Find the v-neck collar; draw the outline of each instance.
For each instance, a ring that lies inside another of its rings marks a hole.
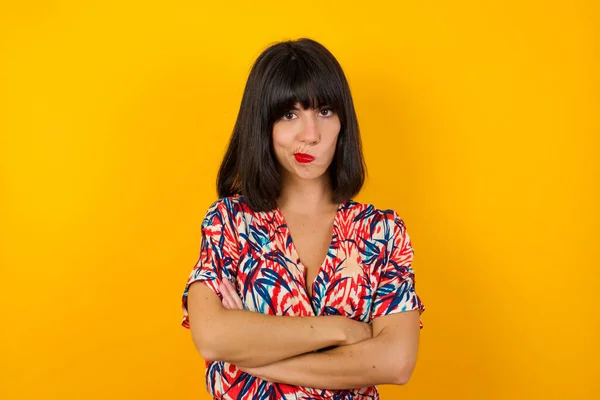
[[[290,251],[295,255],[296,259],[290,261],[294,262],[301,272],[302,284],[301,283],[302,289],[313,310],[314,314],[317,315],[317,310],[315,310],[315,305],[318,304],[319,299],[317,297],[318,291],[315,291],[315,286],[321,274],[327,265],[332,255],[332,249],[334,249],[334,243],[338,233],[338,219],[341,213],[341,211],[348,201],[344,199],[338,206],[333,221],[332,233],[327,252],[322,262],[317,269],[313,282],[310,282],[310,292],[312,292],[312,296],[309,296],[308,283],[306,280],[307,269],[300,259],[299,254],[295,245],[290,231],[286,221],[278,205],[275,207],[274,214],[280,225],[284,230],[284,239],[283,244],[287,247],[289,242]]]

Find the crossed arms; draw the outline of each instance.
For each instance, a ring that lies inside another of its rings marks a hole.
[[[196,282],[190,285],[188,295],[188,308],[190,328],[194,344],[204,359],[227,362],[248,373],[266,380],[294,385],[323,389],[351,389],[383,384],[403,385],[408,382],[416,362],[420,331],[418,310],[400,312],[375,318],[370,325],[341,316],[326,316],[296,317],[267,315],[243,310],[240,300],[232,286],[226,281],[220,285],[223,301],[206,285]],[[313,351],[336,345],[333,349],[318,352]]]

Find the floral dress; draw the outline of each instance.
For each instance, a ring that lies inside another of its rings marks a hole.
[[[285,316],[317,316],[340,315],[362,322],[370,322],[378,317],[410,310],[419,310],[420,314],[426,309],[415,290],[415,277],[412,267],[414,251],[404,223],[394,210],[381,210],[371,205],[348,200],[340,204],[334,218],[332,239],[327,254],[312,284],[312,297],[306,291],[305,272],[280,209],[254,213],[240,195],[218,199],[209,207],[201,226],[202,239],[199,258],[189,275],[182,297],[182,326],[189,329],[187,298],[190,283],[199,281],[211,288],[222,300],[219,285],[222,279],[229,279],[236,288],[246,310],[265,314]],[[376,386],[344,390],[317,389],[265,381],[242,371],[232,364],[222,361],[206,361],[206,388],[214,398],[247,400],[260,399],[335,399],[380,399]]]

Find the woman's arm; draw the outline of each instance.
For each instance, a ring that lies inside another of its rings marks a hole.
[[[392,384],[401,385],[407,383],[415,366],[419,337],[419,311],[408,311],[378,318],[373,321],[374,338],[350,345],[338,347],[324,352],[301,355],[266,366],[255,368],[240,368],[244,371],[265,380],[295,385],[330,390],[352,389],[382,384]]]
[[[342,316],[296,317],[267,315],[240,309],[237,296],[223,296],[231,299],[231,309],[226,309],[212,290],[203,284],[197,282],[190,285],[188,295],[188,307],[190,327],[194,344],[204,359],[211,360],[225,361],[240,367],[258,367],[270,364],[295,356],[330,346],[349,345],[372,337],[371,326]],[[221,284],[222,292],[236,290],[229,284]]]

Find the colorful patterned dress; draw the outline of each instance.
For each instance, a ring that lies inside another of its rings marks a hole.
[[[348,200],[340,204],[333,223],[333,234],[328,253],[312,284],[312,300],[306,290],[304,268],[299,259],[289,231],[279,208],[265,212],[253,212],[240,195],[218,199],[209,208],[201,225],[202,239],[199,259],[189,275],[182,299],[182,326],[189,329],[187,302],[189,285],[197,280],[204,283],[223,299],[218,289],[221,279],[228,279],[234,284],[246,310],[265,314],[287,316],[316,316],[341,315],[363,322],[370,322],[377,317],[416,309],[421,313],[426,309],[415,290],[415,278],[412,265],[414,251],[404,223],[394,210],[380,210],[371,205]],[[247,400],[262,399],[332,399],[336,400],[357,399],[380,399],[376,386],[345,390],[330,390],[309,388],[265,381],[239,370],[235,365],[220,361],[206,361],[206,388],[214,398]]]

